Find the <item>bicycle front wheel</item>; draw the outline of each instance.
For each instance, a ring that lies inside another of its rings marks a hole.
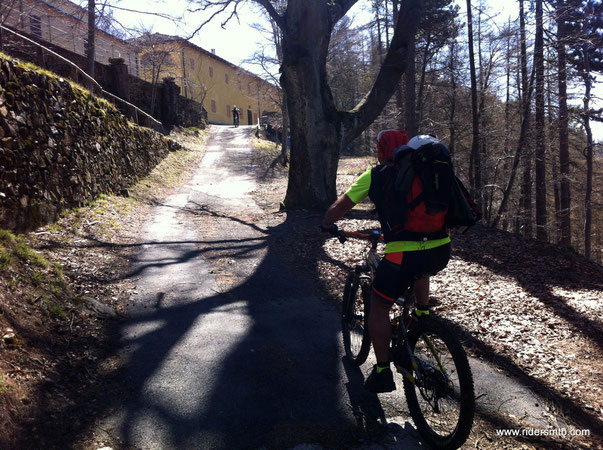
[[[416,367],[407,361],[407,370],[412,371],[414,382],[405,377],[403,381],[404,389],[410,413],[419,432],[428,444],[436,448],[459,448],[469,436],[473,422],[475,404],[473,378],[466,354],[457,336],[441,321],[430,318],[424,318],[415,323],[408,335],[408,342],[414,353]]]
[[[350,363],[358,367],[365,362],[368,356],[370,349],[370,338],[368,328],[368,320],[370,304],[370,281],[360,278],[356,272],[351,272],[347,277],[344,291],[342,307],[342,326],[343,342],[346,355]]]

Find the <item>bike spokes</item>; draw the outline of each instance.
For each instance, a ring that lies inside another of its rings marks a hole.
[[[360,365],[366,361],[370,348],[370,340],[367,327],[369,306],[369,285],[364,281],[360,281],[353,272],[351,273],[346,284],[346,288],[344,292],[344,297],[342,315],[342,322],[343,342],[346,354],[350,362],[355,365]]]
[[[417,372],[418,383],[415,387],[419,394],[417,398],[423,417],[433,432],[443,437],[453,434],[457,426],[460,416],[460,382],[453,358],[446,345],[439,336],[429,333],[424,333],[418,339],[415,348],[415,357],[418,363]]]

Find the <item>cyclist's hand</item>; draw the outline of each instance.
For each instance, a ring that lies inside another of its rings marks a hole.
[[[321,225],[319,227],[322,233],[329,234],[336,237],[340,240],[341,243],[345,242],[347,239],[345,235],[338,228],[336,224],[334,224],[329,227],[325,227]]]
[[[319,229],[320,229],[322,233],[330,234],[334,235],[338,235],[339,231],[337,226],[338,225],[334,224],[329,227],[326,227],[322,225],[319,225]]]

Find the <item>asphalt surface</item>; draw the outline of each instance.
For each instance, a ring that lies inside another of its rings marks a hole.
[[[269,227],[250,194],[255,184],[247,128],[212,126],[206,154],[193,179],[182,190],[158,205],[140,237],[144,244],[130,273],[138,288],[129,305],[130,318],[123,328],[121,343],[129,366],[124,380],[130,392],[121,408],[101,425],[125,447],[148,449],[340,448],[379,448],[370,443],[378,441],[387,448],[425,448],[410,420],[402,391],[377,397],[363,390],[364,374],[372,364],[368,362],[360,369],[351,367],[344,362],[337,306],[312,295],[307,283],[296,277],[268,244]],[[541,421],[540,401],[519,385],[480,362],[471,361],[476,377],[476,394],[480,395],[479,408],[525,414]]]

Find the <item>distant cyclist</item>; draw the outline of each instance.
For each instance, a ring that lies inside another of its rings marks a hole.
[[[416,273],[426,276],[415,282],[414,292],[417,300],[416,316],[428,315],[429,287],[429,279],[426,275],[432,275],[445,268],[450,258],[450,238],[444,224],[444,214],[437,217],[438,224],[430,224],[430,231],[423,233],[412,225],[421,224],[425,219],[425,204],[421,201],[409,214],[408,220],[403,223],[391,223],[387,209],[391,204],[386,201],[386,197],[389,193],[387,177],[392,173],[394,150],[413,151],[426,144],[441,144],[436,138],[426,135],[416,136],[409,141],[405,132],[396,130],[384,130],[379,133],[377,139],[377,153],[379,165],[368,170],[357,179],[347,192],[332,204],[326,213],[322,225],[323,229],[331,228],[349,210],[368,196],[375,204],[385,241],[385,256],[379,265],[373,283],[369,320],[369,331],[377,362],[367,379],[365,385],[371,392],[389,392],[396,389],[390,365],[389,345],[391,340],[391,327],[389,312],[395,300],[408,286]],[[416,176],[409,195],[414,201],[422,192],[421,182]]]
[[[237,127],[239,126],[240,113],[238,107],[235,105],[232,110],[233,120],[234,126]]]

